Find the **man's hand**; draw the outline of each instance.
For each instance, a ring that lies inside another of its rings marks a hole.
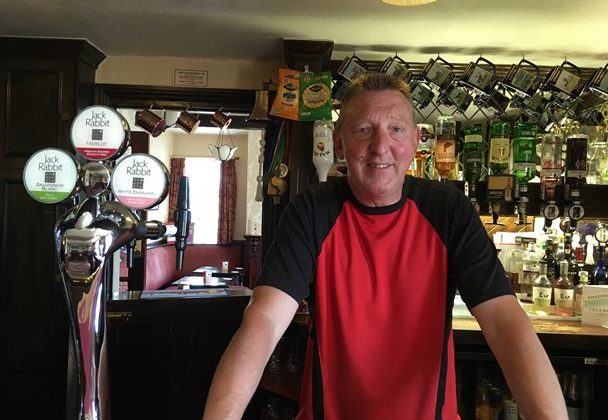
[[[260,286],[255,288],[250,305],[246,308],[241,326],[232,339],[219,364],[214,377],[208,397],[203,419],[208,420],[216,420],[241,419],[245,409],[257,387],[269,358],[277,343],[292,320],[299,304],[291,297],[278,289],[267,286]]]
[[[546,353],[539,340],[525,312],[521,307],[513,295],[497,297],[476,306],[471,310],[481,327],[484,336],[499,363],[511,391],[526,418],[538,420],[568,420],[565,403],[557,378]]]

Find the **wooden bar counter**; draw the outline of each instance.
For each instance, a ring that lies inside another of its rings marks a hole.
[[[580,417],[590,420],[608,418],[608,402],[604,395],[604,390],[608,388],[608,329],[599,326],[585,325],[575,321],[533,319],[531,322],[557,373],[564,377],[568,374],[576,373],[585,384],[583,388],[584,414]],[[475,418],[475,401],[480,372],[491,370],[498,371],[498,365],[484,339],[477,321],[473,318],[458,318],[453,320],[454,343],[458,383],[460,391],[459,406],[463,420]]]
[[[585,355],[605,358],[608,366],[608,329],[599,326],[585,325],[577,321],[566,321],[533,319],[531,321],[538,336],[549,355],[561,354],[559,355],[581,356]],[[474,318],[460,318],[452,320],[456,352],[464,347],[477,345],[487,347],[477,322]]]

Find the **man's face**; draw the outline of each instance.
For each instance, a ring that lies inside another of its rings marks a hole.
[[[375,92],[365,92],[354,97],[342,111],[343,123],[341,129],[334,132],[334,141],[338,157],[347,161],[349,184],[356,198],[363,204],[370,206],[384,206],[396,203],[400,199],[405,175],[415,154],[417,143],[416,129],[410,105],[401,92],[386,90]]]

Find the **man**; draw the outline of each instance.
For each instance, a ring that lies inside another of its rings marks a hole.
[[[302,298],[311,300],[312,323],[305,366],[298,419],[457,419],[451,314],[456,287],[478,322],[526,419],[567,419],[564,401],[554,371],[524,311],[519,307],[481,222],[465,196],[448,185],[405,176],[417,146],[416,128],[408,86],[391,76],[373,74],[357,80],[346,93],[334,134],[336,154],[348,162],[347,182],[317,184],[287,207],[241,325],[217,369],[203,419],[239,419],[255,390],[271,353],[291,320]]]

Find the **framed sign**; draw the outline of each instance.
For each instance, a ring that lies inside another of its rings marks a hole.
[[[204,70],[195,70],[179,69],[175,69],[174,74],[174,80],[173,84],[177,86],[200,87],[207,87],[208,71]]]

